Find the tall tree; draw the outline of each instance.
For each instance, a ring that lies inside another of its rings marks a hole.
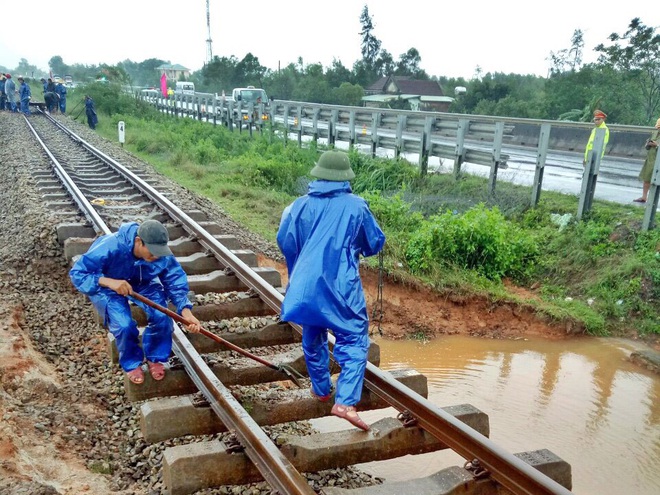
[[[243,59],[236,66],[236,76],[242,75],[242,84],[237,84],[237,86],[246,86],[251,85],[262,88],[264,76],[267,72],[267,68],[261,65],[257,57],[256,57],[251,53],[247,53]]]
[[[239,62],[235,56],[227,57],[220,57],[216,56],[202,68],[198,83],[201,91],[214,92],[221,94],[224,90],[226,95],[230,95],[232,89],[239,86],[238,81],[243,79],[236,76],[237,66]]]
[[[57,74],[62,77],[66,74],[68,74],[68,65],[64,64],[63,60],[61,56],[52,56],[48,63],[49,67],[53,74]]]
[[[386,49],[382,49],[379,54],[378,58],[376,60],[374,68],[378,76],[382,77],[384,76],[388,76],[394,73],[396,65],[392,56]]]
[[[350,83],[354,80],[350,70],[343,65],[340,60],[334,59],[333,60],[331,67],[327,69],[326,74],[326,78],[330,87],[334,88],[338,88],[344,83]]]
[[[373,69],[381,47],[381,41],[376,38],[372,33],[375,27],[372,18],[369,14],[368,6],[365,3],[360,17],[360,21],[362,28],[360,34],[362,38],[361,48],[362,60],[369,69]]]
[[[289,65],[279,70],[268,73],[265,78],[264,87],[270,96],[282,100],[292,100],[294,95],[294,91],[301,76],[297,69],[295,64],[291,63]]]
[[[571,38],[571,45],[569,49],[562,49],[555,53],[551,51],[549,58],[552,64],[550,70],[551,74],[560,74],[569,70],[573,72],[580,69],[582,64],[582,60],[584,45],[584,39],[582,30],[576,29]]]
[[[629,25],[627,31],[622,34],[612,33],[609,37],[610,45],[600,44],[594,49],[601,54],[597,62],[611,67],[625,74],[628,79],[636,84],[642,95],[647,124],[656,119],[660,104],[660,35],[655,33],[655,28],[644,25],[639,18],[633,18]]]
[[[27,78],[33,78],[40,77],[44,75],[42,70],[38,69],[35,65],[29,64],[26,58],[21,58],[18,65],[14,71],[17,75],[22,75]]]
[[[421,57],[417,49],[411,48],[405,53],[401,54],[399,60],[396,65],[395,74],[401,76],[410,76],[417,79],[428,79],[428,75],[420,67]]]

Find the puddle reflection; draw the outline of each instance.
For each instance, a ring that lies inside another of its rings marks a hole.
[[[491,340],[448,335],[429,342],[375,340],[381,347],[381,370],[414,368],[428,378],[430,400],[439,407],[468,403],[489,414],[491,439],[511,453],[547,448],[571,464],[573,476],[573,492],[578,495],[605,494],[658,495],[660,491],[660,377],[628,362],[628,357],[635,348],[627,341],[588,338],[565,341],[529,340]],[[449,465],[462,465],[463,460],[451,451],[361,465],[367,472],[394,481],[429,475]],[[395,412],[391,410],[360,413],[365,420],[372,422]]]

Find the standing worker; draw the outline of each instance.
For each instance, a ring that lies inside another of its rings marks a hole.
[[[65,86],[62,81],[58,81],[58,82],[55,88],[55,92],[59,97],[59,109],[62,114],[64,114],[66,110],[66,100],[67,90]]]
[[[605,113],[600,110],[595,110],[593,114],[593,119],[594,127],[591,132],[590,136],[585,149],[583,161],[583,165],[585,167],[588,156],[589,151],[593,150],[594,141],[597,128],[598,129],[605,129],[605,134],[602,152],[600,157],[604,156],[605,150],[609,140],[609,130],[605,123],[605,120],[607,116]]]
[[[91,129],[95,129],[95,127],[98,122],[98,120],[94,105],[93,99],[89,95],[85,95],[85,108],[87,119],[88,124]]]
[[[7,99],[7,108],[12,112],[17,112],[16,97],[16,87],[11,75],[12,74],[6,73],[5,92]]]
[[[30,115],[29,104],[31,97],[31,91],[29,85],[25,81],[22,76],[18,78],[20,84],[19,91],[20,111],[26,115]]]
[[[660,136],[660,119],[658,119],[655,125],[655,129],[646,143],[645,147],[648,152],[640,173],[639,178],[643,183],[642,196],[634,200],[634,202],[641,203],[646,203],[650,186],[655,163],[658,151],[658,143]]]
[[[173,324],[171,318],[139,301],[134,301],[146,312],[148,323],[142,338],[142,350],[139,345],[137,324],[131,315],[128,297],[134,291],[163,306],[167,306],[168,299],[173,303],[178,313],[191,323],[186,329],[196,334],[201,329],[200,322],[191,312],[192,305],[187,296],[189,288],[186,275],[182,268],[167,245],[169,238],[167,228],[156,220],[147,220],[139,225],[135,222],[122,224],[116,233],[105,235],[96,239],[88,251],[77,260],[70,272],[70,277],[76,289],[88,296],[116,340],[120,364],[131,383],[140,384],[145,380],[142,364],[146,357],[148,369],[154,380],[162,380],[166,374],[164,364],[171,354]]]
[[[323,403],[329,401],[332,394],[332,385],[329,367],[328,330],[332,330],[336,340],[333,350],[334,357],[341,369],[337,382],[335,401],[331,414],[347,420],[355,426],[366,431],[370,427],[358,415],[355,408],[361,397],[370,341],[368,334],[369,322],[365,298],[359,274],[359,256],[373,256],[383,248],[385,237],[364,199],[352,194],[349,181],[355,177],[347,153],[333,150],[324,152],[310,174],[319,180],[310,183],[308,194],[297,199],[283,211],[276,242],[286,258],[289,282],[282,306],[282,320],[295,322],[303,327],[302,345],[308,371],[312,383],[311,394]]]
[[[6,78],[5,74],[0,74],[0,111],[5,110],[6,106],[7,99],[5,91]]]

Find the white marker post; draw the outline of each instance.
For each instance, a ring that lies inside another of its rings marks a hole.
[[[125,141],[125,125],[124,121],[119,121],[118,124],[118,136],[119,142],[122,146],[122,148]]]

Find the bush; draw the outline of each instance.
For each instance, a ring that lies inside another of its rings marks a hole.
[[[505,219],[497,208],[487,209],[482,203],[460,215],[449,211],[442,215],[432,217],[411,239],[406,252],[406,258],[412,272],[428,272],[432,264],[452,264],[460,268],[474,270],[490,279],[499,279],[505,276],[516,278],[526,275],[539,251],[536,241],[527,233]]]

